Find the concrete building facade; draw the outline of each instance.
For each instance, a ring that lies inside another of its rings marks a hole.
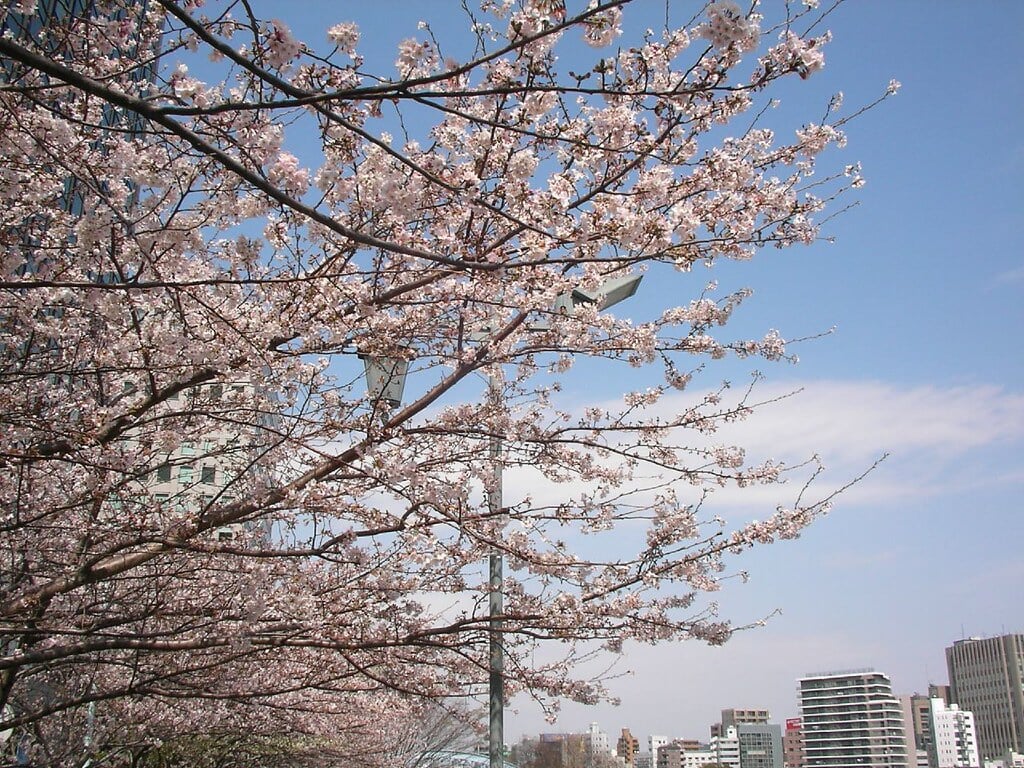
[[[712,737],[710,745],[711,750],[715,756],[715,763],[724,768],[740,768],[740,743],[737,726],[731,725],[721,729],[718,735]]]
[[[769,711],[765,709],[742,709],[731,708],[721,710],[721,722],[711,725],[711,736],[716,737],[723,733],[726,727],[744,724],[764,724],[768,723],[770,715]]]
[[[976,723],[978,744],[982,759],[1000,758],[1010,751],[1024,752],[1024,634],[1010,634],[991,638],[971,638],[957,641],[945,650],[950,684],[950,701],[959,705],[961,709],[973,712]]]
[[[927,695],[916,693],[901,698],[901,704],[903,708],[908,751],[911,764],[919,768],[937,768],[934,746],[931,700],[937,698],[944,704],[949,704],[949,686],[930,684]]]

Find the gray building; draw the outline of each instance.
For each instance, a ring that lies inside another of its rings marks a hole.
[[[740,768],[783,768],[783,753],[782,728],[779,724],[759,723],[738,723],[736,727],[739,744]]]
[[[1024,634],[1008,634],[991,638],[973,638],[957,641],[945,650],[950,684],[950,700],[961,708],[974,713],[979,751],[983,760],[1003,757],[1009,751],[1024,752]]]

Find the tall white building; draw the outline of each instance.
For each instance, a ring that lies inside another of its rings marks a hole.
[[[889,677],[872,670],[851,671],[809,675],[799,680],[801,715],[803,725],[805,768],[909,768],[901,704],[893,694]]]
[[[587,730],[583,735],[587,752],[591,756],[603,756],[613,754],[608,735],[601,731],[597,722],[592,722],[589,726]]]
[[[245,494],[260,471],[257,457],[259,450],[268,441],[269,429],[256,426],[261,420],[258,400],[261,395],[252,385],[236,383],[228,387],[218,384],[205,385],[173,396],[166,405],[167,411],[181,416],[193,411],[205,414],[207,419],[197,433],[168,453],[163,461],[145,481],[144,489],[156,503],[197,512],[205,510],[213,505],[226,504]],[[247,529],[265,535],[265,529],[238,524],[232,524],[218,529],[213,536],[221,540],[234,540]]]
[[[948,705],[940,698],[931,698],[930,705],[932,744],[937,768],[978,768],[981,764],[976,735],[974,716],[972,712],[960,709],[956,704]]]

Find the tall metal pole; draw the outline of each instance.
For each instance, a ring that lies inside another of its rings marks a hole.
[[[503,614],[503,554],[496,545],[489,556],[489,744],[489,768],[504,768],[503,714],[504,710],[504,681]],[[636,291],[642,276],[631,275],[605,280],[595,293],[574,291],[557,300],[554,308],[557,312],[571,314],[580,302],[596,303],[598,309],[603,310],[633,295]],[[497,522],[503,510],[502,491],[503,474],[502,453],[502,436],[496,432],[489,440],[489,456],[492,470],[491,485],[488,495],[488,509],[491,520]],[[490,407],[496,414],[502,404],[501,381],[492,373],[488,379],[488,394]]]
[[[495,547],[489,557],[489,744],[489,768],[503,768],[504,762],[503,718],[504,710],[504,659],[502,634],[503,624],[501,617],[503,610],[503,554]],[[491,486],[488,492],[488,507],[491,519],[496,522],[502,511],[502,495],[503,473],[501,455],[503,438],[495,434],[490,437],[489,452],[492,473]],[[488,392],[492,408],[496,408],[500,401],[500,383],[492,374],[488,381]]]

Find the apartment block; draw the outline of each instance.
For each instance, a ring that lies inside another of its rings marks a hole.
[[[633,736],[628,728],[622,728],[616,747],[616,752],[619,757],[627,767],[632,768],[635,764],[635,758],[639,751],[639,741],[637,737]]]

